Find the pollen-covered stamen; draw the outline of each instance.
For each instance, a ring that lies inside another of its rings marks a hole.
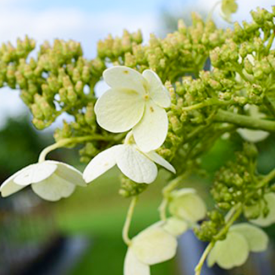
[[[149,94],[145,94],[144,97],[144,98],[146,101],[150,99],[150,98]]]

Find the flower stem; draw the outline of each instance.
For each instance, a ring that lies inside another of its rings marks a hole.
[[[239,204],[235,206],[232,211],[229,211],[226,218],[225,218],[227,222],[226,223],[225,225],[221,230],[208,245],[205,250],[201,257],[199,262],[195,268],[195,275],[199,275],[201,274],[201,270],[206,259],[208,255],[211,251],[213,248],[215,244],[220,238],[222,236],[228,231],[231,226],[238,218],[242,212],[242,206],[243,205]]]
[[[266,46],[266,53],[269,53],[271,47],[273,43],[275,36],[275,31],[273,31],[268,42]]]
[[[200,260],[195,269],[195,275],[199,275],[201,274],[201,270],[206,259],[208,255],[214,246],[215,242],[210,242],[204,251],[200,259]]]
[[[215,3],[211,9],[207,16],[206,22],[213,19],[213,15],[214,11],[219,4],[221,4],[221,1],[219,1]]]
[[[203,102],[186,107],[184,107],[183,106],[182,111],[189,111],[204,108],[204,107],[208,106],[217,105],[215,106],[224,105],[229,105],[235,102],[233,100],[229,101],[223,101],[216,99],[209,99]]]
[[[170,194],[179,184],[185,177],[186,179],[186,177],[188,173],[184,173],[182,174],[171,181],[168,185],[164,187],[162,192],[163,194],[163,199],[159,207],[160,217],[162,221],[165,221],[167,217],[166,216],[166,210],[169,200]]]
[[[255,187],[255,188],[259,189],[257,188],[261,188],[263,187],[272,180],[275,176],[275,169],[273,169],[270,173],[265,176]]]
[[[40,154],[38,162],[40,163],[41,162],[45,161],[45,159],[48,153],[54,150],[68,145],[82,143],[86,141],[99,140],[111,141],[115,139],[113,136],[106,137],[99,135],[90,135],[92,136],[75,137],[62,139],[55,143],[45,148]]]
[[[266,131],[271,132],[275,132],[275,122],[266,120],[253,118],[245,115],[236,114],[231,112],[222,110],[218,110],[213,119],[218,122],[225,122],[234,124],[239,126],[240,127]]]
[[[132,198],[127,214],[126,219],[124,224],[122,236],[125,243],[125,245],[126,243],[129,247],[131,243],[131,239],[129,237],[129,230],[132,219],[133,214],[134,210],[135,207],[138,199],[138,196],[136,196]]]

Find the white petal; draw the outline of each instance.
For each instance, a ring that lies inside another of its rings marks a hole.
[[[116,164],[116,160],[117,150],[122,145],[118,145],[110,148],[100,153],[92,159],[85,169],[83,173],[83,177],[84,179],[87,183],[92,181],[110,169]]]
[[[266,200],[269,211],[268,215],[265,218],[262,214],[259,218],[249,221],[257,225],[264,227],[268,226],[274,223],[275,223],[275,194],[273,193],[269,193],[265,195],[264,196],[265,200]],[[264,206],[264,204],[263,203],[262,206],[262,210]]]
[[[38,183],[35,183],[31,185],[33,190],[37,195],[46,200],[51,201],[57,201],[62,198],[66,198],[70,196],[73,192],[75,189],[75,184],[72,183],[67,181],[60,177],[54,174],[49,177]]]
[[[176,171],[174,167],[167,161],[154,151],[149,151],[151,152],[145,153],[148,158],[149,158],[156,163],[165,168],[173,173],[176,173]]]
[[[245,238],[248,243],[251,252],[261,252],[266,250],[268,245],[268,237],[266,233],[261,229],[257,227],[247,223],[240,223],[242,224],[233,225],[230,229],[231,232],[236,232],[240,234]]]
[[[108,131],[116,133],[128,131],[140,121],[144,113],[145,103],[144,99],[136,92],[131,90],[119,89],[112,89],[105,92],[97,101],[95,105],[95,112],[97,117],[97,121],[100,126]]]
[[[155,164],[148,158],[131,145],[121,145],[117,151],[117,159],[116,157],[117,164],[122,173],[132,180],[138,183],[151,183],[156,179],[157,175],[157,168]]]
[[[145,70],[142,74],[149,84],[149,93],[154,102],[160,106],[164,108],[166,108],[170,106],[171,104],[171,100],[169,92],[167,90],[164,85],[163,85],[161,80],[156,73],[151,70]]]
[[[196,194],[196,190],[192,188],[183,188],[181,189],[172,191],[170,194],[171,198],[175,199],[176,198],[189,194]]]
[[[258,130],[244,129],[239,128],[237,131],[241,136],[244,140],[255,143],[259,142],[265,139],[269,136],[269,133],[265,131]]]
[[[162,228],[172,235],[176,237],[181,235],[188,230],[188,224],[184,221],[175,217],[169,217],[166,222],[162,225]]]
[[[29,167],[26,167],[16,173],[4,181],[0,188],[0,190],[2,197],[6,197],[12,194],[17,192],[25,187],[26,186],[19,185],[14,182],[14,178],[25,169]]]
[[[55,174],[64,179],[76,185],[84,186],[88,186],[87,185],[83,179],[82,173],[72,166],[62,162],[54,161],[50,161],[49,159],[48,163],[52,163],[56,165],[57,165],[57,169],[55,172]]]
[[[53,163],[47,162],[49,161],[43,161],[45,162],[30,165],[24,169],[23,168],[19,174],[14,178],[14,182],[19,185],[23,185],[23,186],[31,184],[40,182],[49,177],[54,173],[57,168],[57,165]]]
[[[174,257],[176,253],[177,245],[176,238],[163,229],[158,227],[152,227],[146,230],[145,230],[139,234],[133,239],[132,248],[135,255],[140,261],[146,264],[151,265],[163,262],[168,260]]]
[[[123,88],[129,90],[133,90],[143,95],[145,92],[145,87],[148,85],[147,82],[140,73],[135,70],[128,67],[122,66],[116,66],[106,69],[103,73],[103,77],[106,83],[112,88]]]
[[[147,152],[158,149],[162,145],[166,138],[168,130],[168,119],[166,111],[162,108],[157,105],[151,100],[146,103],[145,112],[143,117],[139,123],[133,128],[133,132],[134,138],[138,146],[143,152]]]
[[[235,232],[228,232],[226,239],[221,241],[217,241],[214,247],[210,253],[208,257],[208,266],[212,266],[215,262],[221,267],[225,269],[230,269],[236,266],[240,266],[240,265],[244,264],[248,257],[249,253],[249,248],[248,244],[246,240],[242,235]]]
[[[195,194],[189,193],[173,199],[170,204],[169,209],[171,213],[175,216],[179,218],[187,221],[196,222],[204,218],[206,214],[206,207],[204,202],[199,196]]]
[[[131,249],[130,247],[127,252],[124,264],[124,275],[150,275],[150,267],[147,265],[139,261]]]

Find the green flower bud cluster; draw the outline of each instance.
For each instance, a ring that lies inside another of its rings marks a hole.
[[[130,56],[129,58],[129,54],[133,49],[133,48],[142,43],[143,40],[141,31],[140,30],[136,31],[138,32],[130,33],[126,30],[125,29],[122,38],[118,37],[113,38],[111,34],[104,40],[99,40],[97,47],[98,57],[102,59],[103,60],[107,59],[113,62],[119,62],[122,56],[126,66],[127,66],[131,67],[133,66],[130,66],[131,60]]]
[[[257,176],[255,171],[256,167],[255,155],[256,151],[253,145],[249,144],[249,145],[244,146],[244,150],[236,153],[236,159],[231,161],[230,161],[217,172],[216,175],[213,187],[211,192],[219,208],[224,210],[228,210],[238,203],[241,203],[245,205],[253,204],[256,199],[257,201],[260,197],[256,188],[257,184],[259,181],[259,176]]]
[[[169,34],[164,39],[160,39],[151,33],[149,45],[142,45],[142,37],[140,32],[130,34],[126,30],[121,38],[114,38],[110,35],[103,41],[99,41],[98,46],[98,56],[106,62],[113,62],[114,65],[119,64],[123,64],[130,67],[135,68],[141,72],[148,68],[155,70],[163,81],[169,80],[174,81],[179,77],[187,73],[198,73],[204,66],[205,62],[209,55],[209,51],[222,44],[226,37],[225,31],[221,29],[217,29],[213,21],[204,22],[195,12],[192,17],[193,19],[193,25],[187,28],[182,21],[179,21],[178,30],[173,33]]]
[[[72,115],[77,114],[79,110],[86,106],[88,102],[94,102],[95,100],[93,89],[106,66],[99,58],[89,61],[83,58],[82,48],[79,43],[72,41],[55,40],[52,47],[47,41],[41,46],[36,59],[32,58],[28,61],[26,60],[29,54],[35,47],[34,41],[26,37],[24,41],[18,40],[15,48],[10,43],[2,45],[0,53],[0,82],[1,86],[8,86],[12,88],[19,88],[21,91],[21,98],[30,109],[33,115],[33,123],[38,129],[42,129],[48,126],[63,112],[67,112]],[[83,92],[86,85],[87,91]]]
[[[198,227],[194,229],[194,232],[200,241],[211,242],[221,229],[224,226],[225,222],[224,216],[217,210],[212,210],[207,213],[207,217],[208,219],[207,221],[203,221],[201,225]],[[219,238],[219,240],[225,238],[225,235]]]
[[[122,173],[120,177],[121,185],[119,190],[119,194],[124,197],[126,198],[136,196],[145,191],[148,186],[148,184],[142,183],[137,183],[131,180],[124,175]]]

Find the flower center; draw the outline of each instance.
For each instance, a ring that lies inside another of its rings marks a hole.
[[[149,94],[145,94],[144,97],[144,98],[146,101],[150,99],[150,98]]]

